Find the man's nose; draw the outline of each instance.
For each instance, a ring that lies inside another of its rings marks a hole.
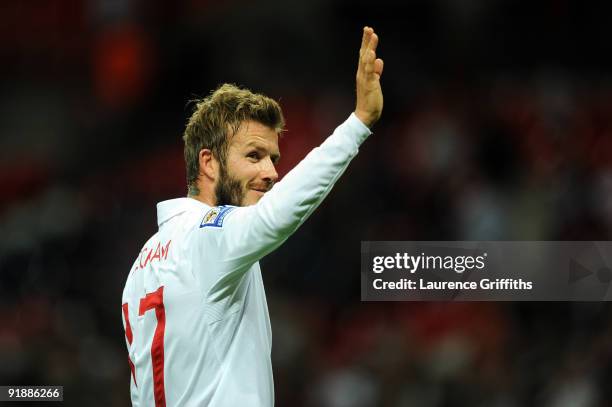
[[[262,172],[262,178],[267,182],[272,184],[276,182],[278,179],[278,174],[275,168],[275,166],[271,159],[268,157],[265,161],[264,168]]]

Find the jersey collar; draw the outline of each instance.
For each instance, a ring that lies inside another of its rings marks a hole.
[[[209,208],[209,206],[195,199],[183,197],[185,198],[178,198],[164,201],[157,203],[157,211],[158,225],[160,228],[162,224],[173,217],[192,209],[199,210]]]

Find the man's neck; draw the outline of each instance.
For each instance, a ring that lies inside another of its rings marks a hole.
[[[197,200],[210,206],[216,206],[216,202],[213,198],[209,196],[205,196],[202,194],[196,195],[192,195],[188,194],[187,197],[193,199]]]

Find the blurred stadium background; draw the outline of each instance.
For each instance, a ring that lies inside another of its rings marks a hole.
[[[612,7],[604,2],[479,0],[357,1],[306,1],[35,0],[1,2],[0,11],[0,384],[64,384],[66,406],[127,406],[129,375],[120,308],[123,281],[142,244],[156,229],[155,202],[185,195],[181,134],[191,109],[186,102],[225,82],[233,82],[280,99],[289,125],[281,144],[281,176],[352,111],[354,78],[361,26],[373,25],[381,37],[379,52],[385,61],[383,118],[342,181],[311,219],[281,248],[262,262],[274,334],[273,358],[278,406],[366,407],[373,406],[536,406],[571,407],[612,405],[612,309],[606,303],[361,303],[359,288],[360,240],[610,240],[612,229]]]

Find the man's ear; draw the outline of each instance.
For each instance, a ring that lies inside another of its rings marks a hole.
[[[213,182],[217,179],[219,172],[219,162],[214,156],[210,149],[202,149],[199,153],[199,170],[200,176]]]

